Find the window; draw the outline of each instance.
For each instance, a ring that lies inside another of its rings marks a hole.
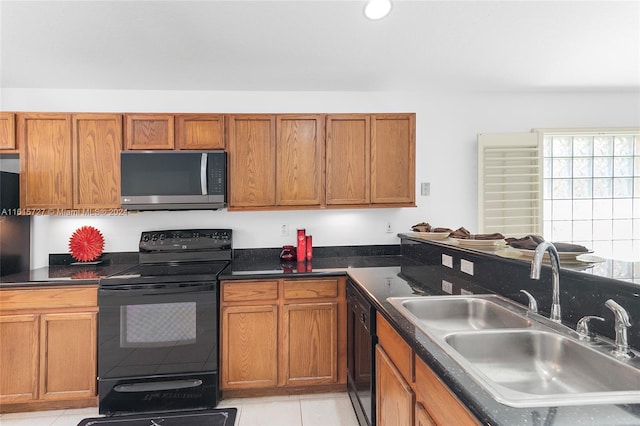
[[[624,260],[640,260],[640,129],[606,130],[577,130],[535,129],[532,133],[520,135],[479,135],[479,221],[481,232],[502,232],[509,235],[520,235],[507,226],[500,230],[500,224],[514,223],[520,217],[523,224],[527,221],[521,211],[517,211],[514,199],[527,206],[532,216],[530,230],[524,233],[541,233],[548,241],[561,241],[581,244],[594,250],[599,256]],[[514,150],[528,134],[529,148],[527,154],[529,158],[513,162]],[[525,197],[515,195],[528,186],[533,192],[526,202],[522,201]],[[534,171],[542,174],[542,191],[536,185],[541,181]],[[542,209],[536,209],[541,202]],[[532,143],[534,137],[538,144]]]

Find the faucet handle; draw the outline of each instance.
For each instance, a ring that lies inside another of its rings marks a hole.
[[[611,310],[614,314],[616,321],[623,325],[623,326],[630,327],[631,325],[630,319],[627,311],[620,305],[612,299],[608,299],[605,303],[605,306]]]
[[[525,290],[520,290],[521,293],[525,294],[528,298],[528,307],[529,311],[533,313],[537,313],[538,311],[538,307],[537,302],[532,294]]]
[[[597,316],[584,316],[578,321],[576,330],[582,340],[583,339],[590,341],[594,341],[597,335],[589,329],[589,320],[596,319],[600,321],[604,321],[604,318]]]

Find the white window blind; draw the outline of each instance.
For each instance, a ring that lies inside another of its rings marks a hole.
[[[490,233],[499,232],[509,236],[519,236],[542,233],[542,157],[541,142],[537,133],[522,133],[518,134],[478,134],[478,208],[479,220],[478,225],[479,233]]]

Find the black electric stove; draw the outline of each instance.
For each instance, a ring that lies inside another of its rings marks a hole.
[[[99,311],[99,336],[98,363],[99,385],[99,413],[109,415],[116,415],[146,412],[163,412],[215,408],[219,399],[218,376],[218,275],[232,260],[232,229],[192,229],[142,232],[139,244],[139,264],[119,275],[100,280],[98,295]]]

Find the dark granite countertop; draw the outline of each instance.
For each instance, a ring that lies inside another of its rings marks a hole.
[[[595,405],[530,408],[515,408],[497,402],[433,341],[404,318],[386,299],[392,297],[426,296],[446,294],[442,291],[442,280],[450,282],[453,288],[452,294],[466,293],[487,294],[492,292],[469,280],[444,270],[438,265],[426,265],[402,255],[399,250],[383,250],[364,253],[348,251],[322,253],[310,262],[282,264],[275,250],[249,252],[236,257],[220,276],[223,280],[342,275],[347,274],[371,300],[377,310],[391,322],[421,359],[427,363],[483,424],[490,425],[574,426],[591,425],[640,425],[640,404],[624,405],[601,404]],[[133,265],[125,263],[113,263],[102,265],[60,265],[41,268],[25,273],[2,278],[1,286],[81,284],[95,283],[97,278],[77,278],[83,273],[94,273],[99,276],[116,276]]]
[[[311,261],[301,262],[281,262],[278,258],[261,260],[234,260],[218,277],[222,280],[233,280],[244,279],[294,277],[336,275],[345,275],[350,268],[376,267],[387,266],[399,266],[405,264],[416,264],[416,262],[398,255],[380,255],[376,256],[360,256],[315,258]]]
[[[392,323],[422,360],[430,366],[482,423],[489,425],[505,425],[559,426],[568,425],[576,426],[587,425],[640,425],[640,404],[628,405],[613,405],[609,404],[593,405],[529,408],[515,408],[497,402],[430,338],[403,317],[386,299],[390,297],[399,297],[441,295],[445,294],[441,288],[444,277],[436,266],[406,266],[371,268],[349,268],[348,274],[372,301],[379,312]],[[476,294],[487,294],[492,293],[478,286],[458,280],[452,280],[455,294],[468,292]],[[418,275],[422,277],[418,282],[409,277]]]
[[[95,262],[79,263],[68,254],[49,254],[49,266],[37,268],[27,271],[0,277],[0,288],[35,286],[52,286],[97,284],[99,279],[120,274],[138,263],[138,252],[120,252],[116,253],[105,253]]]
[[[135,265],[131,264],[117,264],[101,264],[91,265],[87,264],[79,265],[51,265],[16,274],[0,277],[0,288],[15,287],[76,285],[85,284],[97,284],[99,279],[109,276],[117,275]]]

